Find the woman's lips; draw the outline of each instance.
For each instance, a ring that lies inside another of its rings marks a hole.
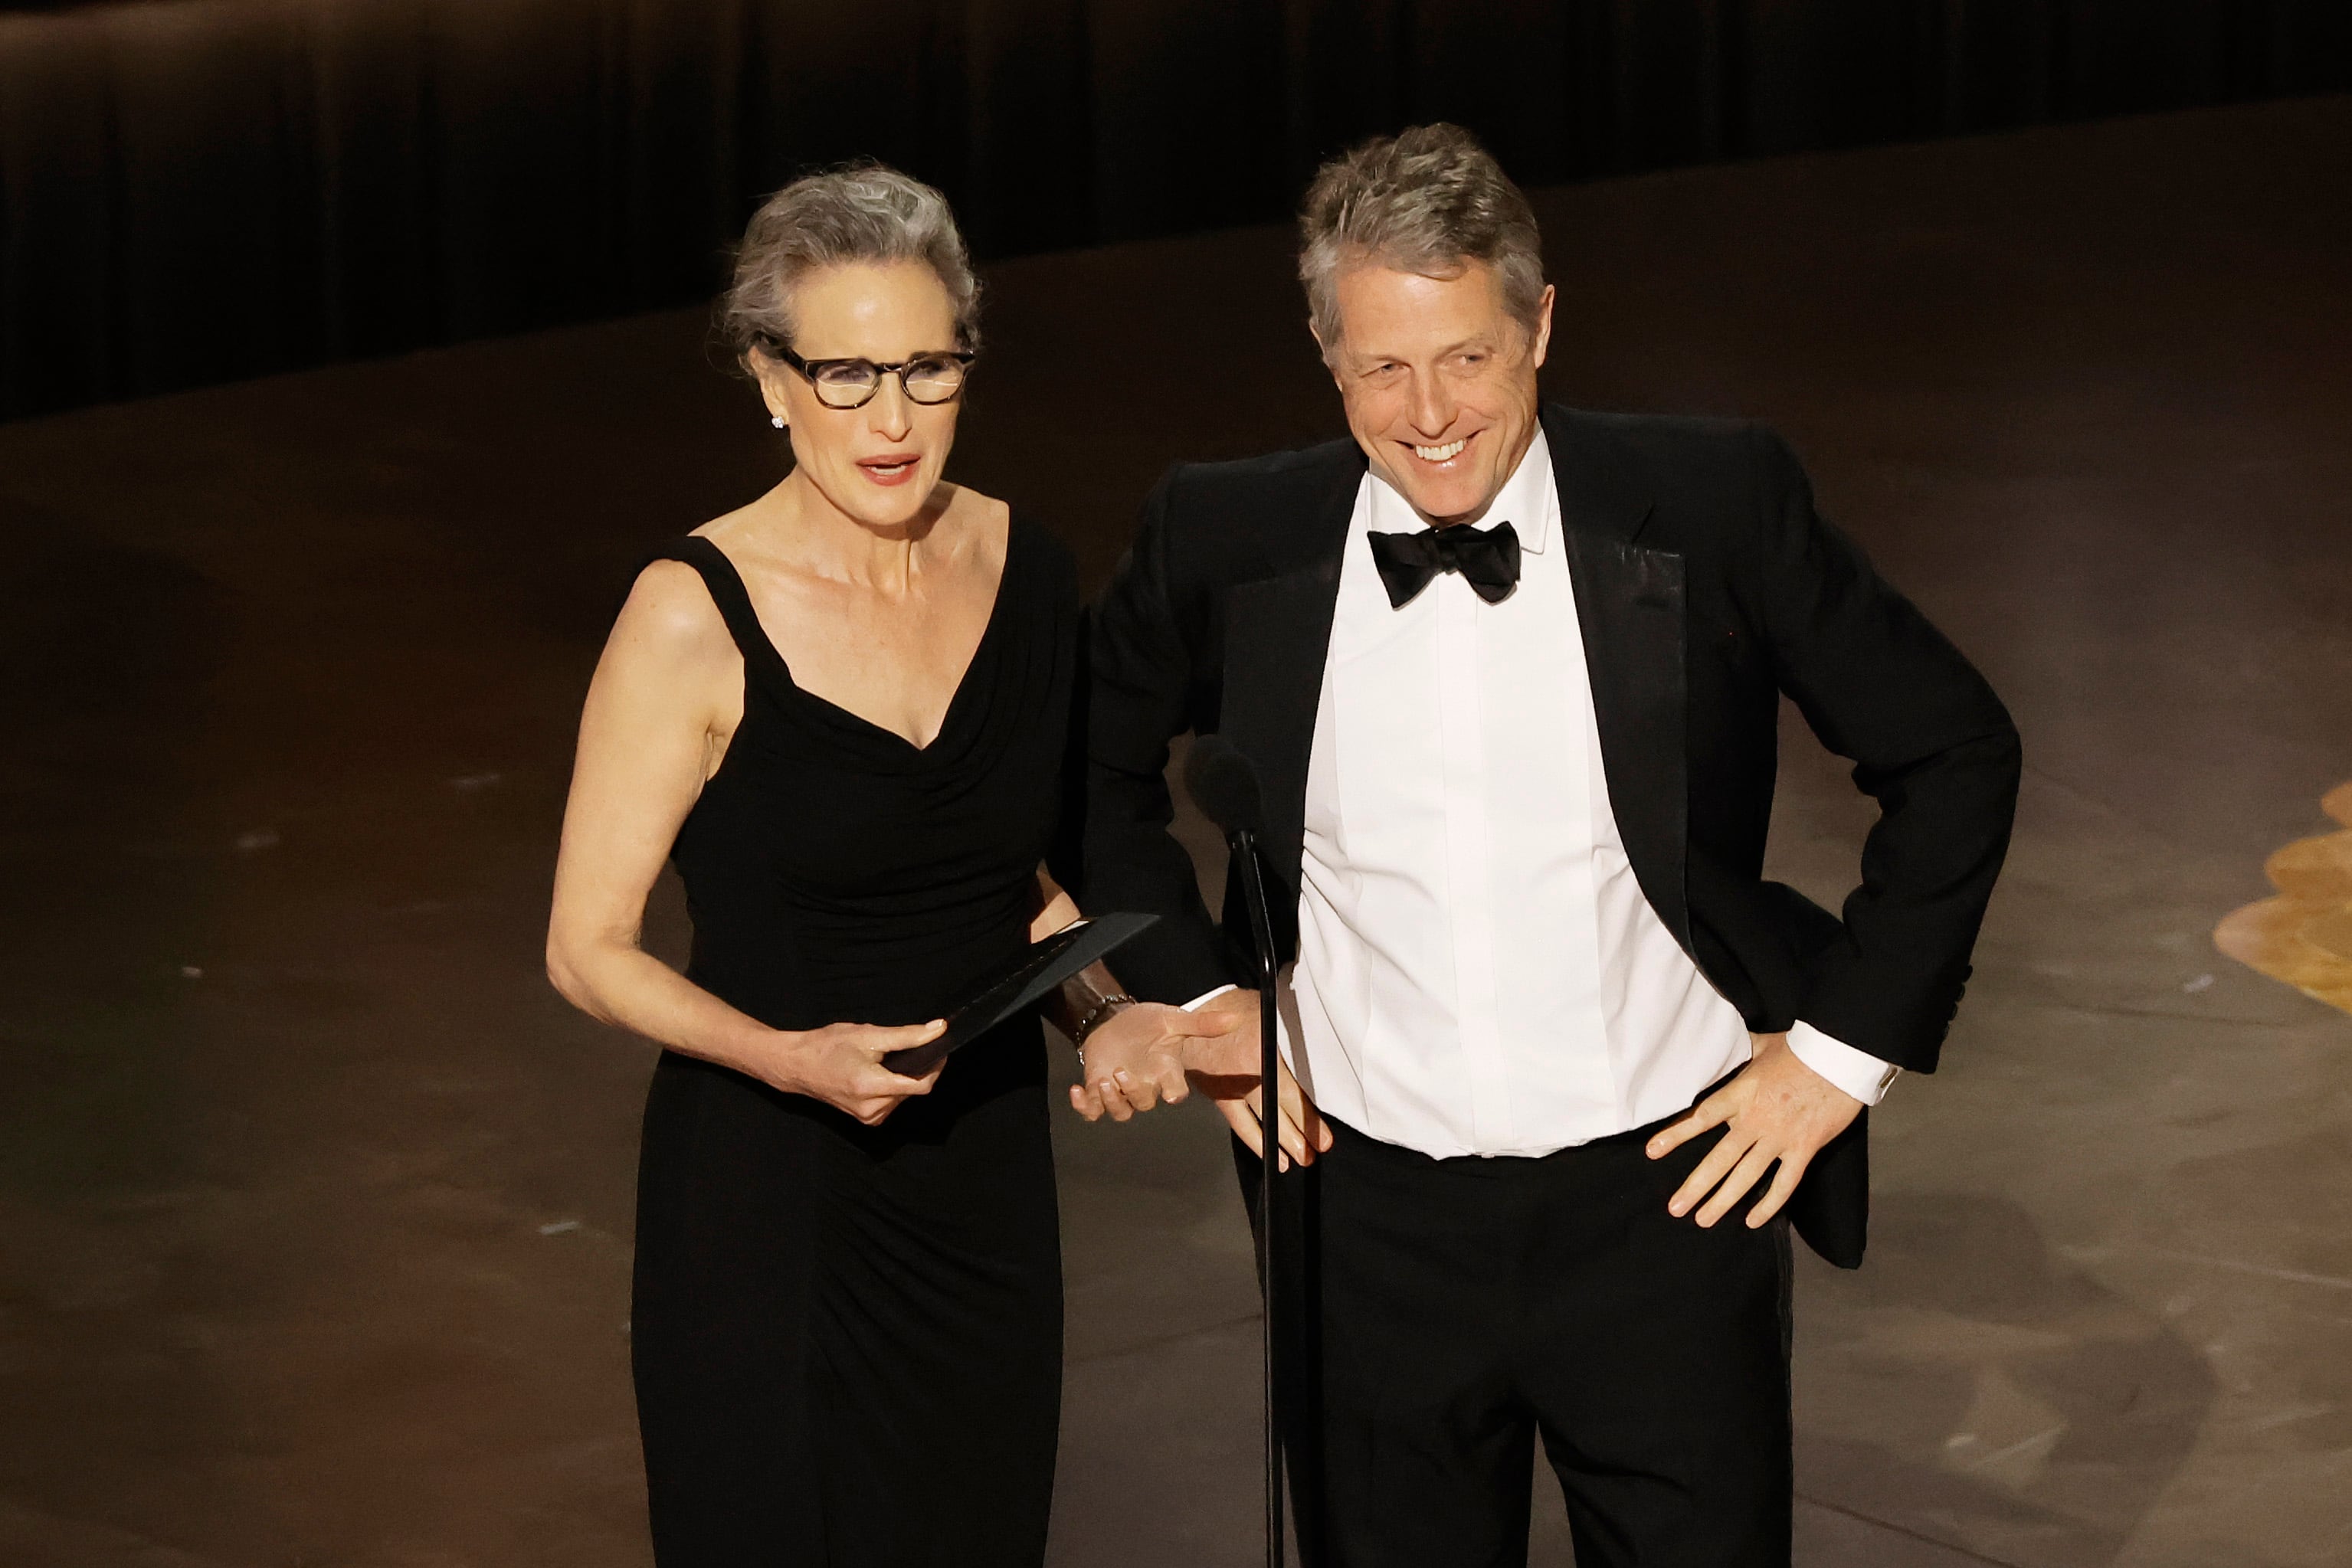
[[[905,483],[914,476],[919,465],[919,455],[913,454],[893,454],[857,460],[856,465],[874,484],[891,486]]]

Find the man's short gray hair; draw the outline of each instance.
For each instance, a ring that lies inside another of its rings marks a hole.
[[[1335,284],[1341,270],[1368,263],[1436,277],[1455,277],[1471,259],[1492,266],[1499,276],[1507,310],[1532,334],[1545,287],[1538,226],[1526,196],[1469,131],[1443,121],[1367,141],[1320,168],[1301,211],[1300,277],[1308,296],[1311,325],[1328,359],[1339,347],[1341,331]]]
[[[737,251],[732,283],[722,301],[719,322],[738,357],[746,361],[752,350],[792,346],[794,333],[793,290],[806,275],[827,267],[854,263],[916,262],[929,267],[948,293],[956,319],[957,348],[977,351],[980,286],[949,204],[938,189],[870,161],[802,178],[771,195],[753,214]]]

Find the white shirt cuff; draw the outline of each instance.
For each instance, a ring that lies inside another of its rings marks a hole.
[[[1877,1105],[1901,1069],[1843,1043],[1801,1020],[1791,1025],[1787,1037],[1790,1048],[1801,1062],[1832,1084],[1865,1105]]]
[[[1225,984],[1201,995],[1182,1005],[1182,1011],[1194,1011],[1216,998],[1240,988],[1234,984]]]

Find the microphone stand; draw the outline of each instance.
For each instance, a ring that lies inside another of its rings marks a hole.
[[[1284,1568],[1282,1454],[1276,1417],[1275,1276],[1276,1262],[1274,1188],[1281,1156],[1278,1134],[1281,1122],[1276,979],[1272,925],[1254,833],[1244,827],[1229,835],[1229,846],[1249,915],[1259,971],[1262,1169],[1256,1204],[1258,1261],[1264,1292],[1263,1374],[1263,1411],[1266,1490],[1265,1504],[1266,1555],[1268,1568]]]

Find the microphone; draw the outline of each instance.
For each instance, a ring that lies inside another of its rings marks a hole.
[[[1261,1084],[1261,1166],[1255,1208],[1259,1272],[1264,1292],[1263,1360],[1266,1559],[1269,1568],[1284,1568],[1282,1455],[1276,1414],[1276,1177],[1281,1165],[1278,1133],[1281,1124],[1276,960],[1269,907],[1256,846],[1264,829],[1264,794],[1257,770],[1250,759],[1223,737],[1211,733],[1194,737],[1184,767],[1184,787],[1201,810],[1226,834],[1231,875],[1238,878],[1252,926],[1258,967]]]
[[[1221,735],[1197,737],[1190,749],[1184,770],[1185,789],[1197,806],[1231,841],[1244,834],[1254,839],[1263,832],[1263,796],[1258,776],[1253,763]]]

